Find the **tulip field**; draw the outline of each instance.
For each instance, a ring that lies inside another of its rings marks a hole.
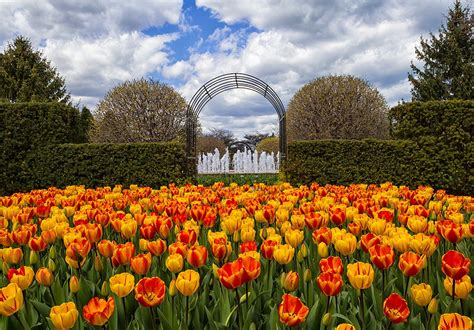
[[[427,187],[412,189],[387,183],[380,185],[355,184],[350,186],[320,185],[293,187],[288,183],[241,185],[218,182],[211,186],[193,185],[176,186],[172,184],[156,189],[135,186],[88,189],[82,186],[37,190],[0,197],[0,237],[2,265],[0,301],[0,329],[207,329],[212,330],[231,329],[471,329],[474,310],[471,258],[474,254],[474,197],[453,195]]]

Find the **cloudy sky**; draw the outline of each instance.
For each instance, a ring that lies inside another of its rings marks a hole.
[[[414,49],[421,35],[426,37],[430,31],[437,32],[452,1],[444,0],[244,0],[235,1],[218,0],[152,1],[0,0],[0,51],[18,34],[28,36],[35,47],[40,48],[64,78],[74,100],[93,109],[106,92],[117,84],[129,79],[148,77],[174,85],[188,101],[202,84],[217,75],[230,72],[243,72],[258,76],[274,88],[286,105],[297,90],[306,83],[320,76],[331,74],[352,74],[365,79],[378,88],[391,106],[403,99],[410,100],[410,86],[407,80],[410,62],[414,57]],[[200,118],[205,128],[215,127],[228,129],[238,136],[253,132],[275,132],[277,125],[276,113],[271,106],[262,96],[243,90],[235,90],[216,96],[204,109]],[[463,1],[472,6],[472,0]]]

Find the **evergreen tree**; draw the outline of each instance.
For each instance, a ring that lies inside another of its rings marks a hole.
[[[473,61],[474,57],[473,30],[473,16],[469,7],[463,7],[460,1],[456,0],[453,8],[449,9],[446,26],[442,24],[437,37],[430,32],[430,39],[421,39],[421,48],[415,48],[416,58],[423,62],[423,67],[419,68],[412,63],[411,65],[412,73],[408,73],[408,78],[412,85],[412,96],[414,101],[442,100],[451,99],[473,99],[474,73]]]
[[[43,57],[41,52],[33,50],[30,40],[20,35],[11,43],[7,47],[4,53],[0,53],[0,99],[12,102],[45,101],[57,101],[67,103],[70,101],[70,95],[66,92],[65,82],[48,60]]]

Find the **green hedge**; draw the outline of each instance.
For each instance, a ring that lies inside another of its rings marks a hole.
[[[389,181],[397,185],[405,185],[415,188],[419,185],[430,185],[436,188],[445,189],[452,193],[465,194],[473,194],[473,185],[468,183],[468,174],[464,165],[464,158],[458,159],[454,157],[434,137],[423,137],[418,142],[406,140],[392,140],[388,141],[368,140],[333,140],[303,141],[290,143],[288,147],[288,159],[284,167],[286,178],[293,184],[308,184],[312,182],[317,182],[321,184],[337,184],[348,185],[352,183],[381,183]]]
[[[50,186],[64,187],[68,185],[86,185],[87,187],[108,186],[119,184],[127,185],[134,184],[144,185],[158,188],[171,182],[180,183],[185,182],[184,167],[185,156],[183,145],[175,143],[137,143],[135,144],[64,144],[47,146],[35,153],[31,153],[28,160],[30,167],[30,175],[29,186],[25,186],[26,190],[33,188],[46,188]]]
[[[403,139],[416,140],[422,136],[430,136],[442,139],[444,143],[462,146],[471,142],[474,129],[474,100],[452,100],[448,101],[440,101],[418,102],[404,103],[390,109],[391,132],[392,136],[397,139]]]
[[[80,113],[78,109],[61,103],[0,103],[0,162],[2,166],[0,173],[0,194],[20,190],[29,185],[28,174],[30,165],[27,161],[27,155],[33,150],[37,150],[43,146],[50,144],[83,142],[81,140]]]

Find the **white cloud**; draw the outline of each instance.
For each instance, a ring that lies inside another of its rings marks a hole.
[[[173,0],[161,1],[104,1],[48,0],[37,1],[33,0],[19,1],[7,1],[1,1],[0,10],[0,40],[10,39],[13,35],[24,34],[30,37],[36,43],[43,39],[56,39],[69,40],[76,37],[87,38],[95,38],[110,34],[118,34],[133,31],[139,31],[150,26],[159,26],[166,22],[179,24],[182,1]]]
[[[186,81],[180,89],[189,99],[202,84],[217,75],[229,72],[244,72],[258,76],[272,86],[286,105],[297,90],[312,79],[329,74],[351,74],[364,78],[379,89],[391,106],[403,98],[406,100],[410,92],[410,86],[407,80],[407,73],[421,34],[426,35],[430,31],[436,32],[443,20],[443,15],[451,4],[451,0],[423,1],[400,0],[355,2],[351,0],[335,1],[299,1],[297,6],[293,0],[272,1],[268,0],[256,1],[251,0],[231,1],[197,0],[197,5],[209,10],[218,19],[228,24],[245,21],[260,30],[247,36],[247,43],[236,48],[236,35],[225,28],[216,30],[211,38],[218,40],[220,47],[217,52],[194,53],[189,59],[166,67],[176,80],[186,76]],[[254,122],[260,117],[246,117],[250,112],[268,114],[258,128],[276,126],[276,119],[269,116],[274,113],[270,104],[259,95],[251,94],[240,94],[242,118],[238,123],[246,123],[237,129],[241,132],[256,130]],[[236,119],[224,121],[216,117],[219,113],[232,113],[223,109],[231,106],[236,95],[227,93],[217,102],[210,102],[201,115],[204,125],[223,125],[230,129],[235,127]]]
[[[131,79],[139,78],[155,71],[160,71],[162,66],[168,62],[168,55],[166,51],[166,43],[177,38],[176,34],[148,36],[138,32],[131,32],[118,35],[112,35],[92,40],[77,38],[67,41],[48,40],[44,49],[45,55],[58,69],[66,79],[66,84],[71,91],[74,100],[83,102],[92,108],[104,94],[108,90],[118,83]]]

